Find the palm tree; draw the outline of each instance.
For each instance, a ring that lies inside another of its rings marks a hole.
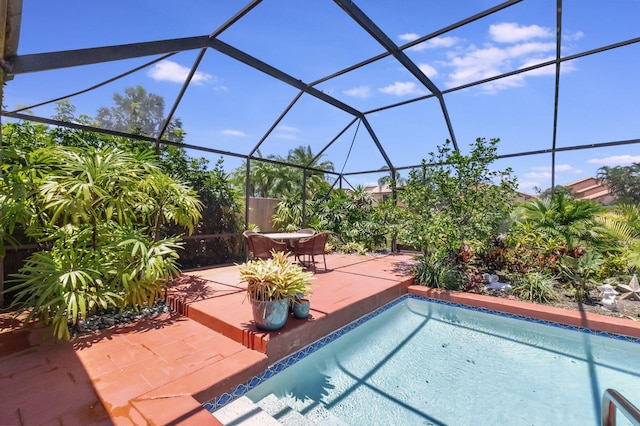
[[[392,177],[391,173],[383,176],[378,179],[378,184],[380,199],[382,202],[382,187],[387,184],[391,186],[400,186],[406,183],[406,179],[402,177],[400,173],[396,169],[394,177]],[[380,169],[389,171],[389,167],[385,165]]]
[[[640,202],[640,163],[634,163],[629,166],[622,166],[610,167],[606,166],[599,168],[597,176],[598,180],[609,186],[611,193],[617,196],[624,202],[629,202],[636,203]]]
[[[520,212],[521,220],[532,228],[544,231],[549,235],[562,238],[569,250],[575,249],[583,242],[591,240],[595,237],[596,221],[596,216],[603,210],[602,206],[587,200],[576,200],[564,193],[556,193],[553,197],[533,200],[523,204]]]
[[[249,195],[254,196],[279,198],[285,195],[290,196],[296,193],[301,193],[302,183],[302,173],[300,169],[284,165],[277,164],[265,161],[251,160]],[[265,158],[280,162],[286,162],[302,166],[332,171],[334,165],[329,161],[319,162],[319,159],[312,161],[315,156],[309,147],[301,146],[289,151],[287,158],[271,155]],[[312,171],[307,173],[307,195],[311,196],[320,191],[328,189],[328,185],[324,173]],[[232,172],[234,184],[243,191],[245,187],[246,165],[244,164]],[[263,157],[258,149],[257,156]]]
[[[334,164],[330,161],[320,161],[322,156],[314,160],[316,156],[312,151],[310,146],[299,146],[289,151],[287,157],[286,161],[290,163],[321,170],[330,171],[334,171]],[[319,192],[327,190],[327,181],[324,173],[315,171],[307,171],[307,193],[310,197]],[[300,188],[302,187],[302,174],[298,171],[294,171],[295,180]]]

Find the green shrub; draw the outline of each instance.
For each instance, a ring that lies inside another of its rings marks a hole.
[[[512,294],[522,300],[547,304],[558,299],[556,287],[558,283],[552,276],[539,272],[533,272],[522,275],[517,275],[512,280],[513,287]]]
[[[559,270],[563,278],[572,286],[575,295],[576,301],[580,303],[587,302],[591,302],[591,297],[590,293],[597,281],[596,273],[600,268],[603,263],[603,258],[601,254],[595,251],[588,251],[576,257],[565,255],[558,259]]]
[[[453,261],[443,257],[431,256],[423,256],[420,263],[414,270],[416,284],[423,285],[435,288],[442,288],[450,290],[461,290],[464,286],[464,275]]]
[[[605,256],[603,260],[601,267],[597,271],[596,275],[599,280],[603,280],[605,279],[628,274],[628,261],[627,256],[623,253],[610,253]]]
[[[88,147],[78,148],[52,146],[38,149],[37,155],[49,161],[24,166],[20,160],[35,153],[23,153],[10,163],[2,164],[11,180],[31,189],[18,194],[11,187],[0,185],[0,198],[9,205],[27,204],[31,213],[19,219],[27,235],[40,243],[45,250],[31,256],[17,274],[13,275],[15,286],[7,290],[16,292],[13,306],[18,312],[29,311],[26,321],[36,317],[51,325],[55,339],[69,339],[68,321],[75,323],[94,311],[115,307],[151,305],[161,293],[166,281],[178,272],[179,236],[165,238],[164,225],[176,225],[191,232],[200,217],[201,204],[193,189],[162,172],[157,166],[151,152],[129,153],[113,147],[101,148]],[[0,228],[11,231],[13,224],[0,215]]]
[[[364,244],[357,242],[346,242],[348,243],[340,244],[338,248],[340,252],[351,254],[365,255],[368,251],[366,246]]]

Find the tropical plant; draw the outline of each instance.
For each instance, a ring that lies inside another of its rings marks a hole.
[[[559,258],[558,263],[560,271],[563,276],[573,288],[576,300],[580,303],[590,303],[592,299],[590,294],[597,279],[597,274],[603,263],[603,257],[598,251],[587,251],[580,256],[574,257],[566,255]]]
[[[249,185],[248,190],[249,196],[268,198],[275,198],[281,194],[290,190],[291,179],[288,178],[286,167],[269,162],[255,160],[251,160],[250,163]],[[246,166],[242,165],[233,172],[233,181],[238,187],[238,192],[245,193],[246,185]],[[265,158],[272,160],[279,160],[276,156],[271,155]],[[258,156],[261,157],[260,151],[257,151]]]
[[[298,146],[288,152],[286,159],[288,163],[300,165],[305,167],[305,169],[292,169],[293,176],[296,183],[296,187],[302,188],[303,180],[303,170],[306,175],[306,179],[307,197],[310,198],[323,195],[328,191],[330,186],[326,179],[325,173],[314,170],[308,170],[308,168],[327,171],[334,171],[334,164],[329,160],[321,161],[322,156],[318,157],[313,153],[310,146]]]
[[[224,170],[222,158],[218,160],[213,167],[209,167],[209,160],[202,157],[197,158],[188,156],[183,146],[175,145],[161,145],[158,152],[154,143],[108,135],[76,129],[58,128],[32,124],[28,122],[14,123],[3,124],[3,137],[6,145],[30,152],[36,147],[53,146],[68,146],[83,149],[89,146],[101,149],[110,147],[131,153],[135,156],[140,152],[155,152],[155,160],[163,171],[171,176],[178,182],[183,182],[196,189],[198,197],[203,203],[203,213],[200,220],[194,227],[194,233],[207,236],[201,239],[190,239],[186,241],[181,256],[181,264],[185,267],[196,267],[218,263],[226,263],[238,259],[239,250],[238,239],[227,236],[239,232],[243,221],[243,204],[239,202],[238,194],[229,181],[229,177]],[[57,102],[55,119],[94,126],[100,126],[90,116],[75,114],[75,107],[67,100]],[[174,225],[163,220],[159,227],[164,235],[175,235],[183,232],[181,225]],[[179,121],[174,120],[169,126],[170,138],[176,141],[181,141],[185,133],[179,127]],[[153,113],[156,129],[165,124],[162,110]],[[118,116],[129,117],[129,112],[117,106]],[[149,94],[144,96],[153,97],[157,95]],[[218,233],[219,237],[210,237]]]
[[[309,146],[300,146],[289,151],[286,157],[274,155],[263,157],[260,151],[256,151],[256,156],[265,160],[250,160],[249,178],[250,182],[248,189],[249,196],[277,198],[284,196],[292,196],[296,194],[302,194],[303,182],[303,170],[306,170],[306,177],[307,199],[311,199],[320,194],[324,195],[331,187],[326,180],[325,173],[315,170],[308,170],[310,168],[329,171],[333,171],[333,164],[329,161],[322,161],[313,154]],[[246,163],[244,163],[232,172],[232,181],[239,191],[246,193]],[[294,167],[278,163],[288,163],[300,166]]]
[[[386,230],[384,226],[380,210],[376,208],[373,196],[363,186],[359,186],[349,193],[341,189],[332,191],[328,198],[316,204],[309,222],[310,226],[315,229],[328,230],[338,237],[337,249],[342,251],[341,246],[351,243],[360,243],[369,250],[374,250],[386,241]]]
[[[51,324],[56,338],[68,338],[67,320],[75,323],[94,310],[114,306],[151,304],[160,293],[167,280],[177,272],[177,237],[168,237],[160,234],[160,225],[164,223],[180,225],[190,231],[200,217],[200,203],[191,189],[161,172],[148,152],[130,153],[111,147],[101,148],[87,147],[83,149],[51,145],[21,152],[12,147],[3,147],[1,152],[13,154],[11,163],[3,165],[7,181],[15,184],[2,187],[4,201],[30,214],[20,216],[19,223],[28,237],[40,242],[45,251],[33,254],[14,278],[16,285],[9,290],[17,292],[14,302],[20,311],[29,310],[28,320],[36,316]],[[9,233],[15,224],[4,215],[0,219],[4,233]]]
[[[13,275],[15,298],[18,307],[29,312],[25,319],[26,323],[34,318],[42,319],[45,324],[50,324],[54,338],[68,340],[70,336],[68,322],[74,324],[95,312],[115,307],[130,307],[151,306],[160,297],[167,281],[178,273],[177,251],[180,247],[176,237],[155,242],[149,240],[148,236],[133,229],[113,224],[110,233],[101,232],[101,242],[96,250],[88,248],[93,244],[92,234],[87,227],[84,232],[71,233],[64,238],[55,238],[50,250],[35,253],[29,257],[18,274]],[[60,229],[61,234],[69,230]]]
[[[303,204],[301,196],[298,194],[293,194],[289,195],[283,195],[276,205],[272,220],[273,225],[279,230],[292,231],[299,229],[303,227],[303,215],[302,208]],[[307,201],[307,209],[313,204]]]
[[[340,245],[340,251],[344,253],[363,255],[367,254],[368,251],[366,246],[359,242],[348,242]]]
[[[598,180],[608,186],[611,193],[617,197],[619,202],[636,204],[640,202],[640,163],[634,163],[629,166],[620,166],[612,167],[604,166],[599,169],[597,175]]]
[[[531,229],[541,232],[548,237],[561,239],[567,249],[571,250],[594,241],[597,236],[596,216],[603,211],[603,207],[588,200],[576,200],[564,193],[560,192],[547,199],[535,199],[522,204],[518,212],[518,218],[520,222],[531,227]]]
[[[308,294],[310,289],[313,273],[304,270],[302,266],[296,263],[289,262],[287,258],[289,253],[273,251],[272,257],[268,259],[259,259],[251,260],[238,266],[240,274],[242,280],[247,282],[247,294],[250,300],[265,301],[270,301],[286,299],[292,299],[299,294]]]
[[[384,165],[380,170],[386,170],[390,173],[379,178],[377,182],[380,193],[384,185],[388,185],[392,188],[395,188],[397,186],[401,186],[406,183],[406,179],[401,176],[400,172],[396,170],[394,174],[391,173],[388,166]],[[382,202],[382,196],[379,201]]]
[[[470,244],[477,248],[486,248],[505,221],[511,208],[511,202],[515,197],[516,181],[502,178],[510,175],[510,168],[503,171],[491,170],[490,165],[497,157],[496,151],[499,139],[492,139],[488,142],[482,138],[478,138],[473,145],[469,154],[464,155],[451,147],[449,140],[435,152],[430,153],[429,161],[423,160],[421,166],[411,171],[407,181],[399,195],[400,200],[406,207],[407,211],[404,225],[398,237],[400,241],[414,247],[420,247],[426,255],[440,250],[444,256],[451,256],[456,254],[464,244]]]
[[[573,197],[573,190],[569,187],[560,185],[557,185],[553,188],[549,188],[542,190],[539,188],[535,188],[538,194],[538,199],[547,199],[551,198],[555,194],[563,194],[569,197]]]
[[[421,257],[419,263],[414,269],[416,284],[437,288],[441,288],[451,290],[461,290],[464,286],[464,275],[457,265],[455,261],[439,254],[429,254]]]
[[[626,267],[632,269],[636,269],[640,267],[640,205],[636,204],[621,203],[616,205],[609,211],[598,218],[603,232],[609,239],[611,256],[615,256],[618,262],[624,258],[626,261]],[[611,266],[612,259],[605,259],[605,265]],[[618,271],[622,265],[618,265]]]
[[[512,277],[511,281],[513,285],[511,293],[515,296],[522,300],[540,303],[547,304],[557,300],[558,296],[556,288],[558,284],[554,277],[542,272],[532,272],[521,275],[517,274]]]

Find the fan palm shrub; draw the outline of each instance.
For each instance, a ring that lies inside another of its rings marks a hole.
[[[53,335],[59,339],[68,339],[70,335],[67,322],[75,323],[96,310],[112,307],[138,306],[153,303],[161,294],[167,280],[178,272],[179,236],[165,236],[161,234],[162,224],[178,224],[190,231],[200,217],[201,205],[193,190],[163,173],[156,164],[150,151],[126,152],[114,147],[102,148],[91,147],[77,148],[50,146],[38,149],[21,158],[41,159],[38,163],[31,162],[32,170],[26,170],[26,161],[15,161],[5,167],[6,176],[26,189],[18,194],[14,185],[3,186],[3,198],[11,204],[29,206],[23,209],[31,214],[18,218],[27,235],[41,244],[43,251],[32,255],[12,281],[15,285],[10,289],[16,293],[14,302],[19,311],[28,310],[27,322],[36,316],[52,326]],[[3,215],[0,219],[5,231],[11,228]]]

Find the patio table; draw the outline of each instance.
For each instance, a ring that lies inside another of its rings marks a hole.
[[[310,237],[313,235],[308,233],[294,232],[276,232],[274,233],[260,233],[263,235],[275,240],[285,241],[289,250],[293,250],[296,242],[300,239]]]
[[[312,235],[307,233],[293,232],[277,232],[275,233],[260,233],[263,235],[276,240],[296,240],[312,236]]]

